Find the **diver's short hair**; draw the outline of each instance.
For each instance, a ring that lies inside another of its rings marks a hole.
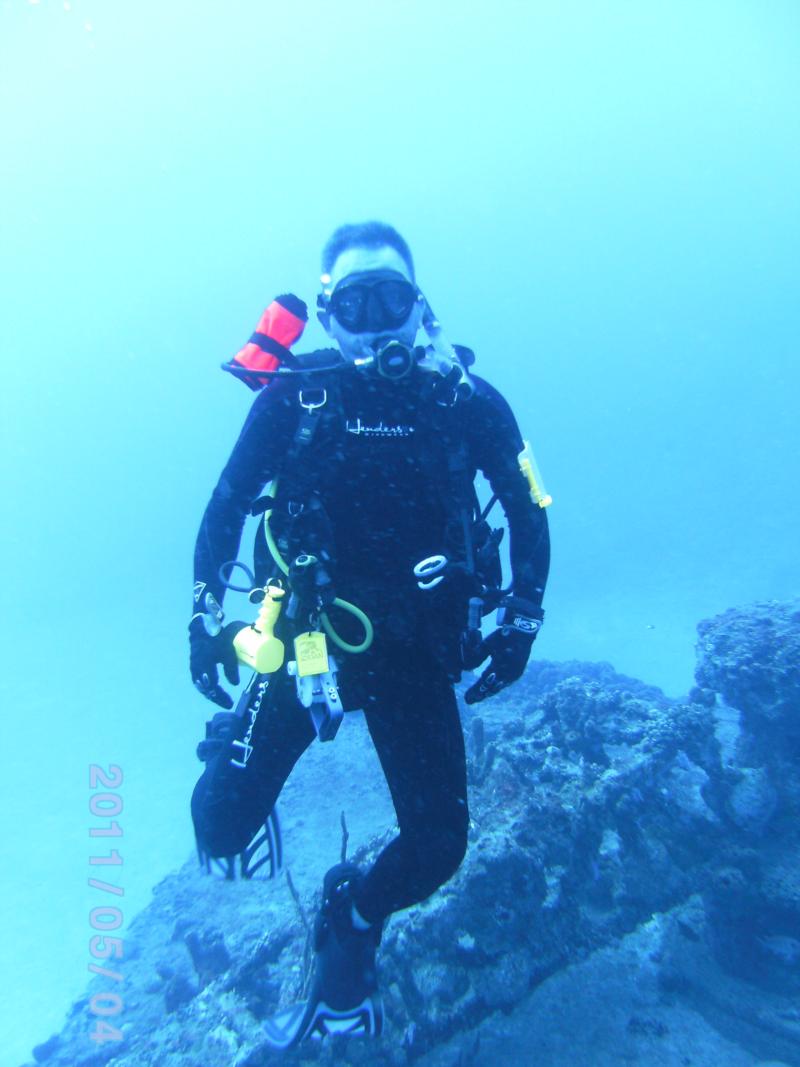
[[[380,221],[367,221],[367,222],[343,225],[336,229],[323,248],[321,265],[323,273],[329,274],[336,260],[341,253],[351,248],[366,248],[373,249],[384,246],[392,247],[401,257],[409,270],[411,279],[415,280],[413,259],[408,245],[401,235],[392,226]]]

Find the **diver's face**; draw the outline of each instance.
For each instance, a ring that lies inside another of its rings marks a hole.
[[[410,348],[414,345],[424,311],[424,301],[416,300],[407,319],[401,324],[375,331],[351,332],[340,323],[334,314],[326,315],[321,321],[328,334],[336,343],[345,359],[351,362],[373,356],[377,348],[391,340],[396,340]],[[377,248],[348,248],[339,255],[331,268],[330,281],[326,287],[332,292],[342,280],[352,275],[358,275],[366,281],[370,274],[389,271],[401,276],[413,285],[409,271],[403,259],[395,249],[389,246],[381,246]]]

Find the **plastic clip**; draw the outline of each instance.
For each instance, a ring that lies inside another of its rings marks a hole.
[[[343,709],[337,683],[337,666],[333,656],[328,655],[328,670],[321,673],[301,676],[298,670],[297,661],[290,661],[287,666],[289,674],[295,677],[298,700],[302,706],[308,709],[316,732],[320,741],[333,740],[343,719]]]
[[[418,588],[422,590],[432,589],[439,585],[444,578],[444,574],[448,561],[444,555],[439,554],[428,557],[417,563],[413,569],[414,576],[418,579],[417,584]]]

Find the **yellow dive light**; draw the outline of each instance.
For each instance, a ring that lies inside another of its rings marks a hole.
[[[282,665],[284,660],[284,643],[274,635],[274,627],[280,613],[282,600],[286,590],[274,585],[268,585],[262,589],[253,591],[263,593],[258,616],[253,624],[242,629],[236,634],[233,643],[239,661],[250,667],[259,674],[275,673]]]
[[[540,508],[545,508],[552,504],[552,497],[546,492],[542,478],[536,462],[529,442],[524,440],[524,447],[518,456],[518,461],[521,472],[526,479],[530,490],[531,498]]]

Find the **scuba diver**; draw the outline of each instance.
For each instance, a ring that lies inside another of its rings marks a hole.
[[[193,616],[189,627],[191,674],[198,691],[219,707],[198,752],[207,765],[192,794],[192,814],[201,857],[230,858],[249,857],[297,760],[315,738],[331,739],[344,711],[362,709],[394,803],[399,831],[367,870],[345,862],[327,872],[314,932],[315,970],[309,999],[267,1022],[267,1040],[278,1049],[333,1032],[377,1034],[383,1025],[374,958],[388,916],[425,899],[452,877],[465,855],[469,822],[464,741],[454,687],[463,672],[489,662],[464,696],[469,705],[490,697],[521,677],[543,619],[542,600],[550,562],[546,493],[506,400],[471,369],[472,352],[449,343],[417,283],[410,249],[398,232],[384,223],[371,222],[337,228],[323,250],[318,319],[337,347],[301,355],[289,351],[308,319],[304,303],[292,295],[280,297],[267,309],[249,343],[225,367],[258,393],[204,514],[195,548]],[[260,515],[254,571],[245,587],[232,584],[245,520]],[[227,588],[247,588],[260,609],[257,623],[225,622],[221,605]],[[498,500],[510,529],[511,584],[503,589],[498,545],[504,531],[491,529],[487,513]],[[240,664],[255,671],[235,710],[218,676],[221,665],[230,684],[238,684]],[[473,484],[477,471],[484,473],[494,496],[482,510]],[[484,639],[480,620],[497,610],[497,627]]]

